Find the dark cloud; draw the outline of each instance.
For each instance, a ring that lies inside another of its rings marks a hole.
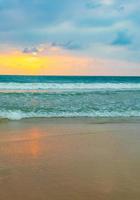
[[[22,52],[26,54],[34,53],[38,53],[38,49],[35,47],[25,47]]]

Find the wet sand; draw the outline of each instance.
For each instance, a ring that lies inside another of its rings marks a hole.
[[[0,200],[140,200],[140,123],[103,123],[95,124],[92,119],[42,119],[38,120],[32,119],[28,120],[0,122]]]

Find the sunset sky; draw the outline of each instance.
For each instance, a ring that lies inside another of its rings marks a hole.
[[[0,0],[0,74],[4,74],[49,75],[140,75],[140,28],[139,24],[140,20],[140,2],[135,0],[53,0]]]

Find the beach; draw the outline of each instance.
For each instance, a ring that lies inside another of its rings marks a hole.
[[[119,121],[107,122],[103,120],[101,121],[96,121],[91,118],[42,118],[38,119],[25,119],[18,121],[1,120],[0,125],[0,199],[4,200],[87,200],[140,200],[140,192],[139,188],[140,184],[140,159],[139,155],[140,149],[140,125],[138,119],[137,121],[131,120],[131,123],[127,121],[123,122]]]
[[[140,15],[140,1],[131,0],[37,0],[0,0],[0,200],[140,200],[140,38],[139,27]]]

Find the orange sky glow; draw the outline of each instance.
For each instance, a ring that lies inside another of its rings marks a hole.
[[[46,54],[43,51],[36,54],[30,53],[24,53],[19,51],[15,51],[6,53],[0,53],[0,74],[5,75],[114,75],[116,74],[127,75],[127,73],[133,75],[139,73],[139,65],[122,61],[107,60],[96,58],[97,59],[84,56],[75,55],[68,52],[64,52],[59,49],[51,50],[51,53]],[[128,66],[131,66],[134,65],[134,68],[130,67],[130,71]],[[126,67],[127,65],[127,69],[126,71]]]

